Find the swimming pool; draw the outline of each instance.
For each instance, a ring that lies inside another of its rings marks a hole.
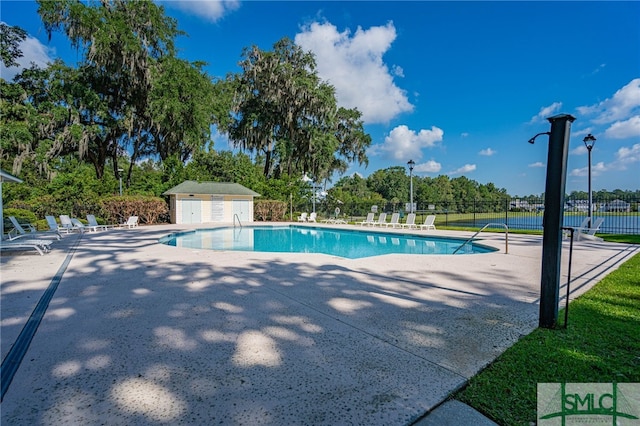
[[[235,251],[277,252],[296,253],[319,253],[353,259],[390,254],[453,254],[466,240],[462,239],[390,233],[371,232],[366,230],[336,229],[292,225],[290,226],[253,226],[206,229],[171,234],[160,239],[161,243],[173,246],[200,249]],[[498,249],[471,242],[462,247],[456,254],[472,254],[493,252]]]

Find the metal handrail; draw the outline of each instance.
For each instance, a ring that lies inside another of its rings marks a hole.
[[[462,245],[455,250],[452,254],[456,254],[459,250],[471,241],[481,232],[486,228],[490,226],[502,226],[504,227],[506,231],[505,236],[505,254],[508,254],[508,227],[506,224],[502,223],[487,223],[471,237],[465,241]]]
[[[241,228],[243,227],[242,225],[239,217],[238,214],[234,214],[233,223],[235,229],[236,225],[236,218],[238,222],[238,223]]]

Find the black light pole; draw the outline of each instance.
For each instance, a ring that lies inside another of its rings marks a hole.
[[[412,172],[416,163],[411,159],[412,160],[409,160],[407,164],[408,164],[410,172],[410,213],[413,213],[413,191]]]
[[[591,152],[594,145],[596,141],[596,139],[592,134],[588,134],[583,140],[588,151],[588,223],[587,227],[591,228],[592,222],[592,215],[593,207],[591,180]]]

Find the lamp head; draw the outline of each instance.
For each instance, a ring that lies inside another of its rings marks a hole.
[[[409,160],[407,164],[408,164],[410,170],[414,170],[413,169],[415,165],[415,163],[412,159],[410,160]]]
[[[588,150],[590,150],[594,145],[596,141],[596,139],[593,135],[589,133],[583,140],[584,143]]]
[[[550,132],[542,132],[535,135],[535,136],[528,140],[528,143],[533,144],[534,144],[536,138],[541,135],[550,135]]]

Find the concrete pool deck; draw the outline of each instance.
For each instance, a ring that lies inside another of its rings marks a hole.
[[[396,425],[427,424],[431,416],[423,417],[513,343],[537,327],[542,243],[540,236],[509,234],[509,254],[504,254],[504,234],[481,233],[483,243],[501,249],[496,253],[453,256],[390,255],[359,259],[347,259],[323,255],[244,252],[221,252],[164,246],[156,242],[162,236],[188,227],[180,225],[163,225],[66,236],[44,257],[31,252],[1,254],[1,348],[3,361],[52,280],[60,282],[2,402],[0,423],[10,425],[104,424],[115,425],[198,424],[337,425]],[[574,243],[571,297],[577,297],[640,250],[640,246],[588,241]],[[471,236],[469,232],[415,231],[419,235]],[[568,242],[563,252],[561,296],[565,294]],[[53,279],[67,260],[65,272]]]

